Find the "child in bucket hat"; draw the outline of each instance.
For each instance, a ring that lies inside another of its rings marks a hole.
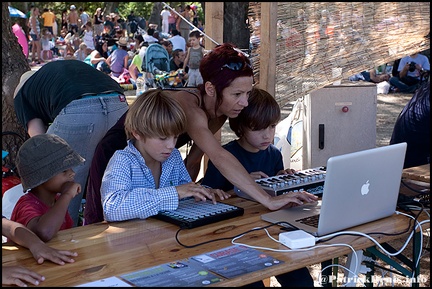
[[[74,181],[75,172],[71,169],[77,166],[84,162],[83,158],[71,148],[65,140],[58,136],[53,134],[41,134],[32,137],[24,142],[18,152],[16,159],[16,165],[25,193],[17,202],[12,212],[11,219],[24,225],[34,232],[44,241],[48,241],[60,230],[71,228],[73,226],[73,222],[68,212],[68,206],[70,202],[75,196],[81,192],[81,185]],[[57,212],[54,214],[47,212]]]

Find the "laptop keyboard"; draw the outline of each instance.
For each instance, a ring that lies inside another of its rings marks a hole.
[[[317,228],[318,226],[319,214],[311,216],[296,220],[296,222],[299,222],[310,226],[315,227]]]

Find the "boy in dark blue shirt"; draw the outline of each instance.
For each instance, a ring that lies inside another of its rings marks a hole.
[[[242,110],[238,117],[229,119],[229,123],[231,128],[239,138],[228,143],[223,147],[237,158],[254,179],[264,178],[281,174],[293,173],[294,171],[290,169],[284,170],[282,154],[272,143],[274,139],[276,125],[279,121],[281,115],[280,108],[274,97],[264,90],[255,88],[252,91],[248,101],[248,106]],[[276,278],[282,287],[313,287],[313,280],[307,268],[305,267],[287,273],[276,276]],[[210,160],[208,166],[201,184],[209,187],[226,191],[232,190],[233,186],[217,169]],[[264,287],[262,280],[248,285],[248,287]]]

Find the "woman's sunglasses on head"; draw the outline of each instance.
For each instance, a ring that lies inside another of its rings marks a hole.
[[[225,68],[227,68],[233,71],[239,71],[243,69],[245,65],[250,68],[253,69],[251,65],[245,62],[234,62],[232,63],[224,64],[221,68],[222,71]]]

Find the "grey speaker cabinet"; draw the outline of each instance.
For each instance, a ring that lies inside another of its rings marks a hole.
[[[345,84],[325,86],[312,92],[304,97],[305,113],[303,151],[303,169],[313,168],[326,165],[328,159],[332,156],[344,154],[376,147],[376,128],[377,106],[377,88],[375,84],[364,82],[355,82],[355,84],[350,82]]]

